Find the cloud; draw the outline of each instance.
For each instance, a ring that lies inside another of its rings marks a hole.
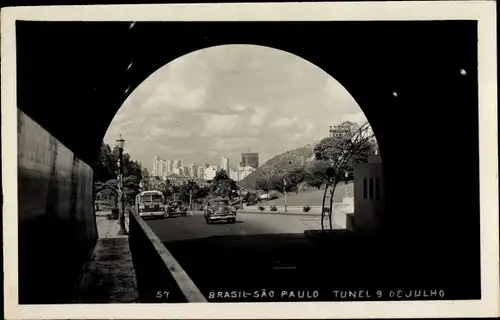
[[[342,115],[341,119],[342,123],[344,121],[349,121],[357,123],[363,123],[367,121],[367,119],[364,113],[362,112],[357,112],[355,113],[350,113]]]
[[[204,128],[201,134],[202,137],[226,136],[231,133],[235,130],[242,127],[241,121],[241,117],[236,114],[213,114],[211,115],[207,115],[204,120]]]
[[[196,111],[205,109],[206,89],[201,87],[197,88],[193,88],[187,87],[180,83],[176,83],[170,86],[158,86],[147,101],[143,104],[142,109],[144,111],[153,111],[164,106],[183,110]]]
[[[364,118],[362,111],[344,87],[318,67],[290,53],[264,47],[249,45],[228,45],[209,48],[191,53],[177,59],[157,70],[129,95],[112,122],[105,137],[105,142],[113,144],[120,133],[127,139],[126,151],[150,168],[154,155],[166,159],[183,159],[185,163],[204,163],[206,159],[213,164],[219,165],[221,156],[231,157],[233,163],[238,163],[241,152],[251,150],[259,153],[261,163],[281,152],[306,145],[313,139],[320,139],[328,135],[328,127],[346,120],[357,121]]]
[[[246,106],[239,104],[238,105],[234,105],[229,108],[232,111],[244,111],[246,110]]]
[[[271,123],[270,126],[271,128],[280,129],[288,129],[292,131],[301,131],[301,134],[306,135],[312,133],[315,127],[314,123],[312,120],[305,118],[300,119],[296,116],[292,118],[280,118]]]
[[[239,149],[243,148],[244,149],[248,147],[252,146],[259,141],[259,139],[252,137],[234,138],[228,137],[230,138],[223,139],[219,139],[215,141],[214,140],[213,149],[215,150],[222,151],[226,151],[231,150],[236,148]]]
[[[166,131],[166,129],[159,127],[155,127],[151,129],[149,133],[149,137],[154,138],[162,136]]]
[[[260,126],[265,120],[266,115],[268,114],[268,110],[261,107],[256,107],[254,108],[254,112],[250,117],[250,124],[254,126]]]
[[[175,138],[187,138],[191,136],[193,134],[192,131],[187,129],[188,128],[173,127],[169,127],[164,130],[164,137]]]
[[[282,118],[278,119],[270,124],[270,127],[277,128],[288,128],[293,127],[293,126],[298,124],[300,122],[299,121],[298,117],[294,117],[292,118]]]

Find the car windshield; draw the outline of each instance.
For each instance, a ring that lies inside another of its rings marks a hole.
[[[163,196],[158,194],[145,194],[140,197],[140,201],[141,203],[148,202],[159,202],[163,201]]]
[[[229,205],[228,201],[226,200],[215,200],[217,201],[213,201],[209,204],[212,206],[225,206]]]

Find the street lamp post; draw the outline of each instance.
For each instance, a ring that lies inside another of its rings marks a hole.
[[[347,186],[348,182],[348,178],[349,174],[346,170],[345,175],[345,182],[344,180],[345,184],[344,183],[345,187],[345,197],[348,198],[348,188]]]
[[[191,211],[193,207],[192,204],[192,189],[190,189],[189,192],[189,207]]]
[[[119,193],[121,204],[121,209],[119,215],[119,221],[120,229],[118,233],[118,235],[126,235],[127,233],[125,226],[125,206],[123,184],[123,152],[125,141],[120,134],[120,138],[117,141],[117,145],[119,153],[119,180],[118,178],[119,186]]]
[[[285,212],[287,212],[287,196],[286,187],[287,183],[286,185],[286,181],[287,180],[283,179],[283,186],[284,198],[284,202]]]
[[[240,210],[243,210],[243,196],[241,187],[239,187],[240,204]]]

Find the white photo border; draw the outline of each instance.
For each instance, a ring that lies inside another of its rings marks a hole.
[[[5,319],[216,319],[303,318],[383,318],[468,317],[499,316],[499,269],[498,167],[497,100],[496,9],[494,1],[410,1],[404,2],[266,3],[198,4],[126,5],[13,7],[1,9],[2,145],[2,162],[4,199],[3,218]],[[325,302],[273,303],[242,303],[158,304],[79,304],[57,305],[18,305],[17,198],[17,129],[15,20],[46,21],[281,21],[349,21],[478,20],[479,141],[480,163],[481,286],[482,300],[458,301]]]

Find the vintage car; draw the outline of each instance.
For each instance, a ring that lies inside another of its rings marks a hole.
[[[161,191],[149,190],[151,191],[144,191],[138,194],[135,199],[137,211],[142,218],[150,217],[155,218],[165,218],[165,199]]]
[[[204,216],[207,224],[217,221],[225,221],[231,223],[236,223],[236,210],[230,206],[229,200],[220,198],[218,198],[209,200],[207,204],[204,209]]]
[[[165,213],[167,217],[171,217],[175,215],[187,216],[187,208],[183,204],[181,201],[173,201],[169,203],[168,203],[165,209]]]

